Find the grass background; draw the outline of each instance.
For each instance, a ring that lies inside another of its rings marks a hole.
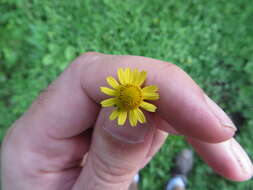
[[[41,90],[47,86],[68,64],[72,60],[81,53],[88,51],[96,51],[114,54],[129,54],[147,56],[172,62],[186,70],[199,85],[230,114],[240,128],[240,132],[237,136],[238,141],[243,145],[253,159],[252,138],[253,132],[251,128],[253,124],[253,15],[253,7],[252,0],[193,0],[189,1],[177,0],[123,0],[42,0],[0,0],[0,139],[2,139],[7,129],[25,110]],[[171,136],[166,144],[152,162],[141,172],[142,177],[141,190],[158,190],[163,188],[169,176],[173,155],[187,145],[183,141],[182,137]],[[253,181],[241,183],[230,182],[218,176],[197,157],[195,161],[195,166],[190,176],[189,189],[194,190],[204,189],[209,190],[253,190]]]

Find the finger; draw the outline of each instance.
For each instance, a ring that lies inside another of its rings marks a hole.
[[[1,180],[3,189],[41,189],[39,188],[48,189],[62,189],[62,184],[64,184],[64,189],[70,189],[79,175],[81,170],[79,166],[83,156],[89,149],[89,140],[90,134],[86,132],[83,134],[69,139],[57,140],[46,137],[40,134],[36,134],[31,131],[23,131],[21,127],[17,127],[14,131],[10,131],[10,137],[4,141],[2,150],[1,161]]]
[[[147,155],[145,159],[140,167],[141,169],[145,167],[152,159],[154,156],[159,150],[164,143],[167,138],[169,134],[168,133],[163,131],[159,129],[156,129],[154,133],[154,135],[152,141],[151,146]],[[152,125],[155,127],[153,128],[158,128],[158,126],[156,122],[152,122],[154,123]],[[153,120],[155,121],[155,119]]]
[[[211,99],[204,95],[203,91],[199,87],[186,73],[174,65],[153,59],[135,56],[114,56],[98,54],[99,58],[85,70],[82,76],[83,85],[85,92],[97,103],[108,97],[99,92],[99,87],[106,86],[105,77],[112,76],[116,77],[117,69],[120,67],[124,67],[137,68],[148,72],[148,76],[146,84],[156,85],[159,87],[160,99],[156,103],[159,110],[158,112],[170,125],[175,126],[177,131],[185,135],[209,142],[219,142],[230,138],[234,135],[235,128],[232,122],[229,118]],[[93,76],[98,70],[100,75]]]
[[[85,92],[82,87],[81,80],[81,75],[86,73],[79,72],[80,66],[79,59],[77,59],[74,64],[71,64],[49,87],[41,93],[37,100],[35,101],[27,112],[22,118],[22,123],[26,123],[26,127],[34,130],[37,128],[48,135],[55,138],[60,139],[69,138],[80,134],[93,125],[95,121],[97,112],[99,111],[99,106],[90,99]],[[87,64],[91,61],[89,56],[85,57],[82,57],[82,63]]]
[[[144,162],[158,150],[165,139],[166,135],[160,133],[158,134],[154,128],[151,115],[149,124],[146,123],[136,127],[131,127],[128,122],[124,127],[118,127],[116,123],[107,119],[112,109],[103,108],[100,113],[97,120],[94,133],[92,139],[92,145],[83,169],[82,172],[72,190],[91,189],[116,190],[121,189],[127,189],[137,171],[142,167]],[[107,133],[108,128],[114,129],[114,134],[116,133],[120,134],[116,137]]]
[[[215,144],[207,143],[203,142],[193,139],[188,139],[188,142],[194,147],[197,152],[210,167],[215,171],[226,178],[235,181],[243,181],[247,180],[251,178],[253,174],[253,166],[249,158],[245,152],[236,140],[232,138],[224,142]]]
[[[57,78],[39,97],[32,105],[29,109],[12,127],[4,142],[7,151],[3,151],[5,156],[3,164],[15,166],[16,170],[10,171],[6,177],[13,181],[21,176],[25,177],[32,172],[41,174],[41,170],[45,173],[56,173],[60,176],[62,170],[63,176],[67,176],[67,173],[78,173],[80,169],[78,167],[83,155],[89,150],[90,132],[86,130],[94,123],[99,107],[84,93],[80,80],[80,76],[79,65],[78,60]],[[62,178],[58,176],[58,181]],[[18,157],[20,159],[14,159]]]

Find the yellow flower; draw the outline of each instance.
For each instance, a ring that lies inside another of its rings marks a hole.
[[[143,100],[155,100],[159,99],[159,95],[157,92],[158,88],[156,86],[152,85],[141,88],[146,78],[147,73],[144,71],[139,72],[137,69],[133,69],[127,68],[124,70],[120,67],[117,72],[119,80],[119,82],[112,76],[107,77],[106,79],[108,83],[113,89],[105,87],[100,87],[100,90],[107,95],[114,97],[107,99],[101,102],[102,107],[109,107],[114,106],[115,108],[112,112],[109,117],[110,120],[115,120],[118,116],[118,125],[123,125],[126,121],[128,114],[129,116],[129,121],[131,126],[136,126],[138,121],[145,124],[146,120],[144,113],[140,109],[140,107],[147,111],[152,112],[156,112],[154,111],[158,108],[152,104]]]

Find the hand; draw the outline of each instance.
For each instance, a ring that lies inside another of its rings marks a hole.
[[[2,149],[2,182],[3,190],[120,190],[126,190],[136,172],[147,164],[165,141],[168,132],[177,132],[185,136],[188,141],[212,168],[221,175],[231,180],[242,181],[249,179],[253,172],[252,164],[247,155],[236,141],[232,138],[236,130],[233,124],[226,114],[209,98],[205,94],[184,71],[172,64],[144,57],[130,56],[115,56],[96,53],[86,53],[78,58],[62,73],[60,77],[49,86],[32,105],[28,111],[18,120],[11,127],[4,141]],[[115,127],[115,121],[108,120],[109,108],[100,108],[100,101],[108,97],[99,91],[99,87],[106,85],[105,78],[110,75],[116,75],[116,70],[120,67],[137,68],[148,72],[147,84],[156,84],[159,88],[160,100],[152,102],[158,106],[158,112],[148,115],[149,122],[141,127]]]

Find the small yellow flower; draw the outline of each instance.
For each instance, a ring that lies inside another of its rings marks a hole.
[[[117,72],[119,80],[119,82],[112,76],[107,77],[106,79],[108,83],[113,89],[105,87],[100,87],[101,92],[105,93],[106,95],[113,96],[113,98],[106,99],[101,102],[102,107],[109,107],[114,106],[115,108],[112,112],[109,117],[110,120],[115,120],[118,116],[118,125],[123,125],[126,121],[128,114],[129,116],[130,126],[136,126],[138,121],[145,124],[146,120],[144,113],[140,109],[140,107],[150,112],[154,112],[158,107],[143,100],[155,100],[159,99],[159,95],[157,92],[158,88],[156,86],[152,85],[141,88],[146,78],[147,73],[144,71],[139,72],[137,69],[132,70],[129,68],[124,69],[119,68]]]

